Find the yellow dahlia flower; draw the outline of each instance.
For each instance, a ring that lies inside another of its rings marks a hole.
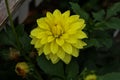
[[[53,13],[47,12],[46,17],[41,17],[43,18],[37,19],[37,21],[38,27],[37,27],[31,31],[30,36],[32,38],[31,45],[32,43],[37,50],[39,55],[41,55],[43,52],[44,54],[48,60],[51,60],[53,64],[57,63],[60,59],[61,60],[67,64],[71,61],[72,56],[77,57],[79,56],[79,49],[81,49],[87,44],[81,40],[84,38],[87,38],[87,35],[81,30],[85,27],[85,23],[84,19],[79,18],[79,15],[74,15],[70,16],[70,12],[69,10],[63,13],[63,15],[57,8]]]
[[[86,76],[84,80],[97,80],[97,76],[95,74],[91,74],[87,76]]]

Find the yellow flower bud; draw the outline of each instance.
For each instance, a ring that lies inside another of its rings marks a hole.
[[[29,67],[27,63],[25,62],[20,62],[16,64],[15,71],[19,76],[25,77],[26,75],[29,71]]]
[[[84,79],[85,80],[97,80],[97,76],[94,74],[89,74],[91,75],[87,75]]]

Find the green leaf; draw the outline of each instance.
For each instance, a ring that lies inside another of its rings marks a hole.
[[[89,40],[89,38],[86,40],[87,44],[86,49],[88,47],[92,47],[93,46],[97,48],[99,48],[104,47],[108,49],[112,46],[112,41],[113,43],[112,39],[108,33],[104,31],[97,31],[99,30],[95,31],[91,34],[92,36]]]
[[[17,46],[16,43],[15,38],[11,29],[10,26],[7,26],[6,28],[1,31],[0,32],[0,38],[1,36],[0,43],[2,45],[8,45],[11,46],[9,45],[16,47]]]
[[[42,55],[38,57],[37,60],[38,66],[47,74],[52,75],[50,76],[55,76],[62,77],[63,79],[64,75],[64,72],[63,63],[59,61],[58,63],[54,64],[52,64],[52,62],[48,60],[47,60],[45,56]]]
[[[96,22],[95,25],[94,29],[97,30],[98,30],[104,31],[109,29],[111,28],[107,27],[105,23],[107,22],[103,21],[99,21],[101,22]]]
[[[67,79],[70,80],[74,80],[78,74],[79,72],[79,66],[77,62],[78,61],[72,60],[67,66],[66,64],[66,69]]]
[[[30,38],[28,35],[28,34],[25,33],[22,37],[19,37],[19,39],[23,49],[27,52],[29,52],[31,48],[31,44],[30,43],[31,39]]]
[[[107,10],[107,18],[111,17],[115,15],[118,15],[116,14],[120,12],[120,2],[116,2],[118,3],[115,3],[112,7]]]
[[[105,11],[103,10],[101,10],[95,13],[94,11],[92,14],[95,22],[96,21],[102,21],[103,20],[105,15]]]
[[[29,36],[25,31],[24,29],[24,25],[23,24],[19,24],[16,28],[17,35],[19,39],[20,43],[22,46],[21,46],[23,50],[24,48],[24,51],[29,52],[31,48],[30,42],[31,40]]]
[[[24,25],[23,24],[19,24],[18,26],[17,24],[16,31],[18,36],[22,36],[25,35],[23,34],[27,32],[24,31]]]
[[[99,44],[98,40],[93,38],[94,39],[87,40],[86,43],[87,41],[87,46],[85,48],[91,47],[94,46],[98,48],[99,47],[101,47],[100,42]]]
[[[120,72],[112,72],[114,73],[109,73],[102,76],[98,76],[98,80],[120,80]]]
[[[115,17],[112,18],[104,24],[106,25],[106,26],[112,29],[120,29],[120,19]]]
[[[89,16],[87,12],[86,12],[81,8],[80,8],[79,4],[71,2],[70,3],[71,7],[74,13],[75,13],[79,15],[80,15],[80,17],[85,19],[88,20]]]

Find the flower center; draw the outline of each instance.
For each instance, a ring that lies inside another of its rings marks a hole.
[[[55,24],[52,28],[52,32],[54,36],[54,37],[58,38],[59,37],[63,34],[63,30],[60,24]]]

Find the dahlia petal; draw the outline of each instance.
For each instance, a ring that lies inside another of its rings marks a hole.
[[[44,18],[39,18],[41,19],[37,19],[38,28],[39,27],[42,29],[46,30],[50,30],[49,25],[46,23]]]
[[[33,38],[30,43],[33,44],[35,44],[37,40],[36,38]]]
[[[43,49],[38,49],[38,54],[39,56],[43,53]]]
[[[71,60],[72,57],[70,56],[72,55],[66,54],[64,58],[64,59],[61,60],[67,64],[69,64]]]
[[[53,21],[54,17],[52,13],[51,12],[47,12],[46,17],[47,15],[47,18],[51,21]]]
[[[61,14],[61,13],[57,8],[53,13],[53,14],[55,17],[56,18],[60,18]]]
[[[36,28],[32,30],[30,34],[33,36],[36,36],[39,32],[39,28]]]
[[[41,44],[45,44],[49,41],[47,41],[47,36],[44,36],[41,40]]]
[[[69,32],[69,30],[74,30],[72,31],[80,29],[84,26],[84,19],[82,23],[82,21],[80,22],[81,21],[77,21],[73,23],[69,26],[71,28],[67,31]]]
[[[50,46],[50,44],[45,44],[44,48],[43,49],[45,55],[47,55],[51,53]]]
[[[64,59],[65,55],[65,52],[60,48],[58,52],[57,51],[57,55],[60,59]]]
[[[78,57],[79,55],[79,49],[73,47],[72,50],[73,50],[72,54],[74,57]]]
[[[50,60],[50,54],[49,54],[45,56],[47,59],[48,60]]]
[[[75,36],[76,36],[76,38],[80,39],[87,38],[87,35],[82,31],[78,31]]]
[[[42,45],[40,40],[36,40],[35,47],[36,48],[40,48]]]
[[[73,15],[69,17],[66,22],[69,24],[78,20],[79,20],[79,15]]]
[[[60,37],[63,39],[68,39],[69,38],[69,34],[64,34]]]
[[[61,38],[57,38],[56,41],[57,44],[61,46],[64,44],[64,40]]]
[[[80,49],[84,48],[82,47],[88,44],[86,44],[86,43],[81,40],[78,40],[77,43],[73,44],[72,45],[77,48]]]
[[[65,40],[66,42],[71,43],[76,43],[77,42],[77,38],[74,38],[74,36],[71,37]]]
[[[57,63],[59,60],[59,59],[56,55],[52,54],[50,54],[50,58],[53,64]]]
[[[48,42],[50,42],[54,40],[55,38],[53,36],[49,36],[48,38]]]
[[[71,54],[72,52],[72,48],[71,44],[67,43],[64,43],[62,46],[63,49],[66,53]]]
[[[68,10],[69,11],[65,11],[62,15],[62,16],[64,19],[69,17],[70,15],[70,11]]]
[[[52,43],[51,41],[50,49],[51,47],[51,51],[53,54],[57,53],[58,49],[58,46],[54,40]]]
[[[39,32],[35,37],[39,39],[44,38],[42,37],[46,36],[45,32]]]

